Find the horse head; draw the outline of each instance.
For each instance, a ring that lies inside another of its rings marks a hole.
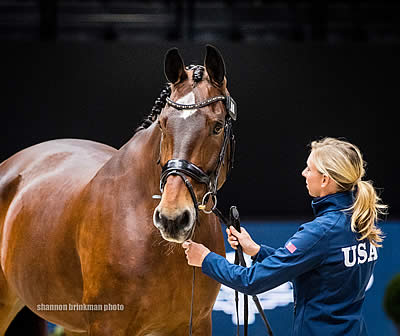
[[[170,84],[171,93],[166,105],[159,116],[158,123],[162,133],[160,147],[160,163],[163,168],[161,183],[162,195],[160,203],[154,211],[153,220],[154,224],[160,231],[164,239],[174,242],[181,243],[193,236],[199,211],[198,205],[202,200],[205,194],[211,195],[209,203],[214,199],[216,191],[222,186],[226,179],[232,158],[232,144],[233,138],[230,121],[233,115],[227,111],[227,100],[231,101],[226,85],[224,61],[218,50],[208,45],[203,67],[199,65],[186,67],[177,49],[170,49],[165,56],[165,75]]]

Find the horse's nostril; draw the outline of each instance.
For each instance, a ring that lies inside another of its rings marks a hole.
[[[185,210],[179,217],[181,218],[176,221],[181,222],[178,224],[182,227],[185,227],[189,224],[190,220],[190,215],[189,211]]]
[[[187,226],[191,224],[191,215],[189,211],[185,210],[174,218],[169,217],[164,215],[162,212],[157,209],[154,218],[156,226],[160,228],[162,227],[165,231],[172,233],[174,233],[183,229],[187,228]]]
[[[161,212],[157,209],[156,208],[154,215],[154,223],[156,227],[161,228],[159,227],[163,226],[163,224]]]
[[[158,228],[162,228],[165,230],[170,231],[173,221],[166,216],[161,213],[158,209],[155,214],[155,218],[156,226],[160,227]]]

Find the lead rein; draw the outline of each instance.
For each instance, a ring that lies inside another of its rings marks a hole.
[[[240,225],[240,221],[239,212],[236,206],[231,206],[229,213],[229,220],[225,217],[219,209],[215,207],[213,210],[213,212],[228,229],[231,225],[239,232],[241,232]],[[268,332],[268,336],[273,336],[273,331],[263,310],[260,302],[257,296],[253,294],[252,298],[263,321]],[[242,267],[247,267],[244,257],[242,246],[239,243],[235,252],[235,265],[237,259]],[[245,295],[244,315],[245,319],[245,325],[244,332],[245,336],[247,336],[248,318],[248,307],[246,303],[247,295]],[[237,295],[237,291],[235,291],[235,300]],[[239,336],[239,327],[237,336]],[[236,306],[238,310],[238,303]],[[239,321],[236,322],[239,324]],[[237,314],[238,317],[238,311]]]

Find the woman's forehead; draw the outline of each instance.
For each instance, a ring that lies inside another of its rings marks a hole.
[[[312,150],[307,159],[307,166],[311,168],[311,167],[315,167],[313,155],[313,151]]]

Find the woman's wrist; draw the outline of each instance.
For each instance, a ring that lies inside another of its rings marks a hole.
[[[248,251],[251,253],[247,253],[252,257],[253,257],[258,254],[261,248],[261,246],[255,243],[253,247],[252,246],[251,251]]]
[[[202,253],[200,260],[201,259],[200,267],[201,267],[204,261],[204,260],[211,251],[208,249],[206,250]]]

